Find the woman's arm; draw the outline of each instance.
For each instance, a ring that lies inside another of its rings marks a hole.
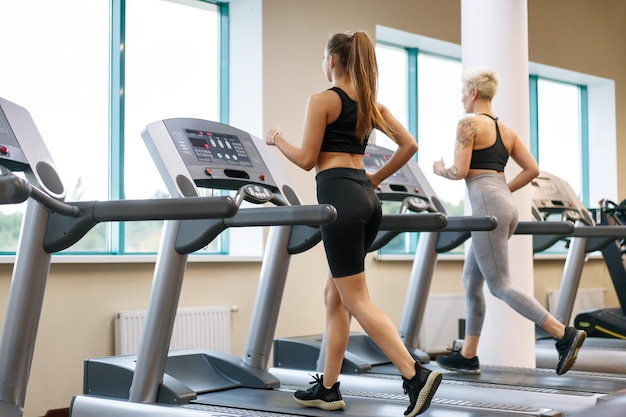
[[[419,148],[415,139],[408,131],[392,114],[385,106],[379,104],[379,109],[384,119],[393,132],[390,138],[397,143],[398,147],[388,161],[375,172],[368,174],[374,188],[406,164]]]
[[[285,139],[281,131],[275,128],[269,129],[265,137],[266,144],[275,146],[293,163],[304,170],[308,171],[315,167],[319,156],[324,133],[326,126],[328,105],[326,96],[322,92],[311,96],[308,100],[305,112],[304,134],[301,147],[295,146]]]
[[[523,170],[508,183],[509,189],[513,192],[518,190],[526,185],[539,175],[540,171],[537,163],[531,153],[518,136],[516,134],[514,146],[510,154],[511,157],[519,166]]]
[[[457,125],[457,131],[454,156],[454,164],[450,167],[446,169],[443,160],[435,161],[433,165],[433,173],[452,180],[457,180],[464,179],[468,175],[472,152],[478,126],[478,122],[472,117],[467,117],[460,120]]]

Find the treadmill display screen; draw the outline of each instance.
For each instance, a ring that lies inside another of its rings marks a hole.
[[[8,133],[8,126],[7,126],[2,113],[0,109],[0,133]]]
[[[2,108],[0,106],[0,139],[3,145],[11,145],[15,146],[17,143],[6,117]]]
[[[391,155],[380,154],[368,152],[365,152],[364,157],[364,164],[366,172],[375,172],[391,158]],[[402,168],[394,173],[384,181],[386,182],[393,181],[405,183],[409,182],[405,172],[405,168]]]
[[[195,154],[199,161],[227,165],[247,167],[253,166],[243,145],[237,136],[233,135],[214,132],[185,129],[185,132]]]
[[[537,177],[532,181],[532,185],[539,188],[541,192],[545,194],[545,196],[556,196],[560,194],[560,192],[556,186],[555,186],[554,182],[547,178]]]

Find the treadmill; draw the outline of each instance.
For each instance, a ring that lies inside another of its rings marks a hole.
[[[28,111],[22,107],[0,97],[0,204],[15,204],[27,201],[17,248],[0,345],[0,414],[4,417],[22,417],[26,394],[52,253],[67,248],[76,242],[96,224],[103,221],[118,221],[224,217],[233,216],[238,208],[231,197],[208,197],[195,200],[182,199],[64,203],[65,189],[50,155]],[[14,175],[13,171],[23,173],[24,178]]]
[[[586,253],[601,251],[617,291],[624,289],[624,272],[618,273],[622,258],[616,241],[626,239],[626,228],[611,220],[609,213],[600,211],[601,222],[597,226],[590,213],[583,205],[566,182],[556,177],[547,174],[539,180],[551,183],[550,187],[558,189],[583,216],[577,224],[576,231],[570,241],[562,280],[554,316],[563,322],[570,323],[576,294],[580,281]],[[577,371],[616,374],[626,374],[626,340],[619,338],[614,339],[602,337],[591,331],[578,354],[578,359],[572,369]],[[551,352],[549,343],[545,340],[538,340],[536,351],[537,367],[555,367],[558,360],[555,352]],[[584,314],[574,323],[584,331],[596,321],[606,316],[605,327],[611,322],[619,323],[619,312],[610,309],[606,314]],[[623,300],[624,296],[620,291],[619,295]]]
[[[531,405],[569,412],[596,405],[600,401],[607,400],[626,387],[622,378],[616,375],[590,374],[574,376],[572,372],[556,378],[553,370],[510,368],[483,366],[481,376],[469,376],[442,370],[435,364],[425,365],[443,372],[445,377],[436,395],[460,400],[491,401],[495,398],[502,402],[519,406]],[[564,237],[573,233],[594,238],[624,232],[613,228],[574,228],[572,221],[591,220],[584,208],[571,203],[569,193],[563,192],[556,177],[544,173],[533,182],[534,202],[537,208],[534,212],[536,219],[541,219],[541,213],[564,213],[562,219],[570,226],[569,230],[558,230],[565,225],[560,221],[520,223],[517,233],[533,233],[535,250],[550,247]],[[291,355],[275,350],[279,355],[275,360],[275,368],[270,370],[284,382],[303,384],[307,375],[298,370],[306,369],[310,371],[317,369],[315,355],[320,353],[322,341],[320,337],[304,336],[288,342],[294,344]],[[360,351],[353,351],[345,356],[343,372],[354,373],[372,377],[399,377],[398,372],[388,361],[371,362],[363,366],[346,366],[346,362],[354,363],[353,354],[358,354],[360,363],[369,361],[372,355],[362,355]],[[410,289],[419,286],[428,288],[433,272],[424,263],[434,263],[436,247],[430,247],[428,251],[416,251],[415,262],[421,263],[421,270],[412,269]],[[367,384],[362,379],[342,377],[342,387],[357,390]],[[427,302],[422,292],[415,296],[407,295],[407,303],[417,304]],[[306,352],[310,354],[302,358],[296,358],[296,352]],[[423,307],[412,304],[411,308],[418,310]],[[571,275],[575,275],[574,268],[567,268]],[[403,315],[402,322],[406,322],[410,319]],[[390,392],[396,392],[397,388],[392,387]],[[283,348],[289,345],[281,341]],[[412,334],[418,334],[419,328]],[[550,346],[554,350],[553,341]]]
[[[626,339],[626,268],[624,256],[624,239],[616,239],[600,250],[609,272],[621,307],[615,308],[606,308],[583,311],[576,316],[574,322],[575,326],[586,331],[589,336],[622,339]],[[625,226],[623,218],[626,208],[608,202],[605,206],[595,210],[603,225],[614,225]]]
[[[150,319],[166,309],[166,316],[174,316],[178,295],[163,289],[163,282],[182,280],[185,252],[194,247],[180,245],[181,233],[164,233],[164,241],[159,252],[155,277],[139,354],[86,360],[84,394],[74,397],[71,409],[72,417],[127,416],[197,416],[201,415],[280,416],[326,416],[325,410],[299,407],[292,399],[294,387],[283,384],[266,369],[288,268],[290,256],[319,242],[318,227],[296,230],[295,226],[271,226],[254,308],[244,353],[241,358],[217,352],[190,350],[168,352],[170,321]],[[287,208],[295,209],[300,205],[296,195],[284,176],[274,150],[264,144],[262,140],[227,125],[196,119],[169,119],[149,124],[142,135],[173,195],[181,182],[192,188],[196,186],[228,188],[233,181],[268,190],[269,201],[289,203]],[[345,398],[351,397],[341,414],[345,416],[402,416],[407,404],[406,396],[382,395],[343,392]],[[392,230],[441,230],[448,224],[447,217],[439,212],[385,216],[381,229]],[[503,415],[502,411],[464,401],[433,404],[423,416],[470,417]],[[240,159],[246,155],[251,165],[228,165],[205,152],[213,146],[210,138],[229,139]],[[240,210],[233,218],[222,221],[197,222],[192,229],[183,231],[210,239],[226,228],[244,224],[236,219],[245,210]],[[529,415],[525,412],[506,412],[513,416]],[[271,211],[273,207],[263,207],[257,211]],[[197,244],[203,245],[206,239],[197,239]],[[176,270],[165,265],[178,264]],[[162,270],[173,272],[165,277]],[[490,228],[494,219],[487,219]],[[557,415],[537,413],[531,415]]]

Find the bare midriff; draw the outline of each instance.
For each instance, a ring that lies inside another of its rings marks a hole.
[[[338,152],[320,152],[316,166],[316,172],[320,172],[332,168],[341,168],[364,169],[363,155],[357,154]]]

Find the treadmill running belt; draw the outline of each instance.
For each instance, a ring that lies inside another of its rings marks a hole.
[[[329,417],[329,412],[321,409],[301,407],[294,403],[292,397],[294,391],[238,388],[229,390],[199,395],[193,403],[185,407],[214,411],[220,411],[211,407],[217,407],[231,414],[236,414],[247,417],[281,417],[302,416]],[[428,417],[525,417],[542,415],[537,408],[533,414],[529,407],[523,410],[519,406],[517,412],[514,408],[506,409],[489,409],[478,406],[471,406],[469,402],[444,400],[434,398],[430,408],[421,416]],[[380,399],[366,398],[342,393],[346,403],[346,408],[338,414],[344,417],[354,416],[365,417],[402,417],[408,405],[408,399],[395,399],[388,396]]]
[[[516,368],[503,368],[497,367],[481,366],[481,375],[468,375],[457,373],[444,372],[444,379],[451,379],[463,381],[480,382],[494,384],[531,387],[536,388],[557,390],[565,392],[596,393],[602,394],[611,393],[624,389],[625,385],[624,380],[612,380],[591,375],[580,375],[575,372],[570,372],[564,375],[558,376],[554,370],[527,370]]]
[[[449,380],[501,385],[510,385],[518,388],[523,386],[545,390],[557,390],[561,392],[579,392],[604,394],[617,392],[626,388],[626,381],[622,376],[615,378],[610,378],[607,374],[571,371],[559,377],[554,370],[539,368],[534,369],[481,365],[481,375],[471,375],[443,370],[434,363],[423,365],[430,369],[436,369],[442,372],[444,381]],[[392,365],[380,365],[372,368],[368,373],[386,375],[398,375],[398,370]]]

